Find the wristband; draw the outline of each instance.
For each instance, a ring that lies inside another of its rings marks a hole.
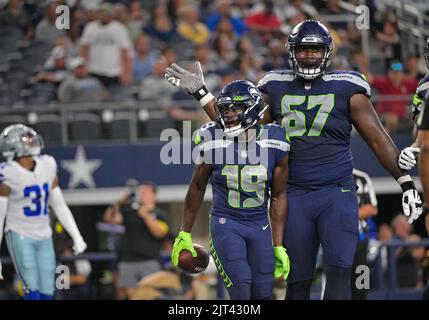
[[[203,87],[196,91],[193,95],[199,102],[202,107],[203,107],[209,102],[213,99],[215,98],[211,92],[209,92],[206,86],[203,86]]]
[[[404,192],[411,189],[415,189],[415,186],[413,180],[412,180],[410,175],[406,175],[398,178],[397,181],[401,188],[403,192]]]

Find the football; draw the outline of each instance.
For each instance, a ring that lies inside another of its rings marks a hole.
[[[194,243],[193,246],[197,253],[197,257],[194,258],[188,250],[184,250],[180,252],[178,264],[179,268],[183,271],[187,273],[195,274],[203,272],[207,268],[209,261],[209,254],[207,250],[202,246],[198,244]]]

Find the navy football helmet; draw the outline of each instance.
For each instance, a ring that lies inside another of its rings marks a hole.
[[[305,20],[294,27],[289,36],[287,44],[289,63],[292,69],[296,75],[307,80],[313,79],[324,74],[331,62],[331,57],[334,46],[332,38],[328,29],[320,22],[313,20]],[[296,54],[296,48],[302,48],[303,46],[320,47],[324,49],[323,59],[297,59]]]
[[[223,88],[220,95],[217,99],[215,105],[217,112],[217,120],[226,135],[230,137],[235,137],[254,125],[262,118],[267,106],[265,106],[261,92],[252,82],[243,80],[237,80],[229,83]]]
[[[425,49],[424,56],[427,67],[429,68],[429,36],[428,39],[427,38]]]

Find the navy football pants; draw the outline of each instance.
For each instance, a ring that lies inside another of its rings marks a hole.
[[[293,191],[288,194],[288,213],[285,231],[285,239],[284,244],[290,258],[291,268],[287,283],[294,283],[313,279],[319,245],[321,244],[323,249],[323,265],[342,268],[352,268],[358,238],[358,205],[355,187],[349,186],[346,187],[335,187],[312,191]]]
[[[246,221],[238,220],[216,216],[211,216],[210,221],[210,246],[211,252],[219,273],[223,279],[225,285],[232,300],[265,299],[270,299],[273,291],[275,261],[271,235],[271,229],[267,218],[255,221]]]

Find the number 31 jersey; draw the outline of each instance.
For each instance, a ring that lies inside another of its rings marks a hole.
[[[370,97],[370,86],[361,74],[353,71],[337,71],[328,73],[311,81],[297,78],[292,71],[274,71],[265,75],[258,84],[259,90],[268,95],[270,108],[273,117],[286,131],[291,142],[291,150],[289,156],[289,191],[300,189],[315,189],[339,185],[354,185],[352,175],[352,157],[350,145],[350,139],[352,127],[349,108],[351,98],[354,94],[361,93]]]
[[[227,217],[242,220],[253,221],[267,217],[267,206],[271,185],[273,169],[287,156],[290,147],[284,129],[275,124],[265,125],[257,125],[256,130],[249,129],[255,137],[247,143],[239,141],[235,138],[228,138],[223,134],[223,130],[218,127],[214,121],[206,124],[200,129],[195,142],[197,148],[204,153],[204,162],[212,165],[212,171],[210,179],[213,192],[213,204],[211,210],[212,216]]]
[[[52,234],[49,217],[49,197],[52,183],[56,177],[57,171],[57,165],[55,160],[52,156],[46,155],[42,155],[34,158],[36,164],[33,171],[28,170],[23,167],[16,161],[9,161],[0,164],[0,181],[4,184],[10,187],[11,191],[9,197],[6,219],[6,231],[11,230],[23,236],[38,240],[50,238]]]

